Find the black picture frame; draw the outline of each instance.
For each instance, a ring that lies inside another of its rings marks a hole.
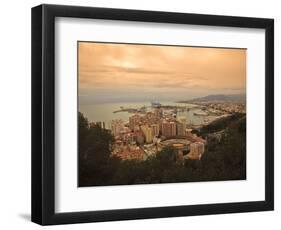
[[[120,9],[85,7],[54,5],[40,5],[32,8],[32,211],[32,221],[42,225],[65,224],[91,222],[170,217],[245,212],[274,210],[274,205],[274,19],[239,17],[193,14],[164,12],[143,11]],[[220,26],[248,28],[260,28],[265,29],[265,103],[265,125],[265,144],[265,200],[233,203],[227,203],[195,205],[188,205],[167,207],[145,208],[98,211],[62,213],[55,213],[55,45],[55,17],[63,17],[97,19],[163,23]]]

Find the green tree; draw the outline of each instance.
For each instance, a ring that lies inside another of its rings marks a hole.
[[[111,147],[114,139],[108,130],[103,129],[97,125],[89,125],[88,120],[84,117],[82,113],[79,113],[79,121],[78,119],[79,127],[79,185],[86,186],[90,184],[104,184],[107,180],[110,175],[107,165],[110,157],[111,151]]]

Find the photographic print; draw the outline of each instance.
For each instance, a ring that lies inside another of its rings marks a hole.
[[[194,13],[153,11],[56,5],[43,4],[32,8],[31,38],[32,116],[31,134],[32,178],[31,220],[37,224],[46,225],[188,216],[223,214],[274,210],[274,18],[243,17]]]
[[[109,43],[86,41],[77,41],[78,63],[78,187],[99,186],[193,182],[235,180],[246,180],[246,58],[247,50],[243,48],[202,47],[146,44]]]

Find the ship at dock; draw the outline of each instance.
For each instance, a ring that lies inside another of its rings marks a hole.
[[[208,113],[202,112],[194,112],[193,115],[198,116],[208,116]]]
[[[147,112],[147,108],[146,106],[142,106],[142,107],[138,109],[136,108],[126,108],[122,106],[120,106],[120,109],[112,112],[115,113],[123,112],[134,113],[141,113],[143,114]]]

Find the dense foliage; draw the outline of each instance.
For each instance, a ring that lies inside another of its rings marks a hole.
[[[111,149],[114,139],[110,132],[95,125],[91,126],[85,117],[79,112],[79,186],[111,185],[134,184],[162,183],[225,180],[229,180],[246,179],[246,116],[241,114],[235,115],[230,118],[220,120],[198,131],[207,138],[210,133],[221,131],[221,138],[219,141],[215,138],[209,137],[205,152],[201,160],[187,160],[184,165],[176,162],[174,156],[174,149],[167,148],[158,153],[156,157],[149,157],[146,161],[128,160],[123,161],[116,157],[110,157]]]

